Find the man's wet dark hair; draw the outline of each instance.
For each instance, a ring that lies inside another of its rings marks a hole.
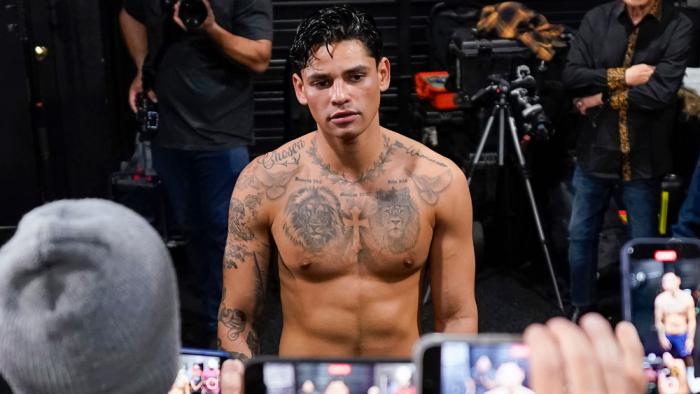
[[[298,28],[290,50],[290,58],[292,73],[298,73],[310,63],[319,47],[332,45],[339,42],[349,40],[357,40],[364,44],[370,56],[378,62],[383,57],[383,45],[382,38],[373,18],[365,12],[347,5],[339,5],[325,8],[317,11],[302,21]]]

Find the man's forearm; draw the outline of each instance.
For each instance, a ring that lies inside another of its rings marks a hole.
[[[119,20],[124,41],[138,71],[140,72],[148,50],[146,26],[127,13],[126,10],[122,9],[119,16]]]
[[[436,327],[437,331],[445,333],[459,333],[476,334],[478,331],[478,318],[474,317],[460,317],[456,318],[449,318],[442,321],[436,321]]]
[[[224,53],[233,60],[256,73],[263,73],[268,67],[271,55],[271,42],[268,40],[253,40],[232,34],[217,24],[214,24],[211,28],[206,31],[210,38],[219,45]]]
[[[228,308],[222,304],[219,311],[218,324],[218,347],[223,350],[231,353],[232,357],[244,360],[248,359],[255,355],[258,351],[258,340],[257,335],[248,319],[248,315],[243,310]]]

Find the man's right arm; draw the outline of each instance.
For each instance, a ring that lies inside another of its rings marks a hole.
[[[581,97],[603,92],[607,89],[607,70],[604,68],[595,68],[594,59],[594,51],[593,44],[596,38],[593,21],[600,16],[595,14],[600,12],[598,9],[594,9],[585,15],[580,25],[579,29],[568,53],[567,63],[562,75],[563,82],[567,89],[571,90],[574,96]]]
[[[661,294],[655,299],[654,308],[654,313],[655,327],[657,331],[657,336],[662,348],[666,349],[670,349],[670,342],[666,337],[665,328],[663,320],[664,315],[663,308],[663,302]]]
[[[223,264],[223,291],[218,317],[218,340],[220,349],[231,352],[234,358],[245,359],[250,358],[258,352],[258,338],[252,324],[264,299],[270,254],[270,242],[268,216],[266,212],[265,193],[255,186],[255,174],[258,164],[254,162],[248,165],[239,177],[231,198],[229,213],[228,235]]]
[[[145,25],[129,13],[126,8],[122,8],[119,17],[120,26],[122,31],[123,38],[134,63],[137,71],[136,75],[129,89],[129,103],[132,111],[136,112],[136,98],[137,94],[142,92],[142,67],[148,50],[147,37],[147,30]]]

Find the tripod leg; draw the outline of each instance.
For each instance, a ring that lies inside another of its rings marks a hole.
[[[530,177],[526,162],[520,146],[520,142],[518,138],[515,120],[508,110],[508,116],[513,146],[517,156],[522,178],[523,178],[536,225],[538,235],[548,267],[549,272],[556,296],[559,308],[563,311],[564,309],[562,300],[556,279],[550,254],[543,228],[541,222],[535,198],[530,181]]]
[[[494,107],[492,113],[488,119],[487,124],[484,130],[479,144],[477,150],[473,159],[472,165],[469,171],[468,184],[470,185],[474,171],[478,164],[480,160],[481,156],[494,122],[495,118],[495,114],[497,110],[497,107]]]
[[[505,122],[505,112],[504,109],[506,108],[499,104],[500,111],[499,112],[499,126],[498,149],[498,166],[503,168],[504,164],[504,144],[505,136],[504,138]]]

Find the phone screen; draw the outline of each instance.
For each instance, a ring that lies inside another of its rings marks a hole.
[[[289,361],[271,361],[262,363],[262,381],[264,385],[264,392],[271,394],[344,394],[348,393],[375,394],[415,394],[414,378],[415,368],[413,364],[407,360],[398,362],[373,362],[367,361],[333,362]],[[248,390],[251,377],[246,377],[246,392],[254,392]]]
[[[220,393],[220,371],[221,365],[227,357],[226,353],[217,351],[194,349],[182,349],[179,358],[179,370],[172,388],[169,394],[192,393],[201,393],[216,394]]]
[[[645,351],[644,367],[649,383],[649,391],[663,393],[700,393],[700,382],[695,367],[700,360],[700,353],[696,350],[699,345],[697,319],[700,290],[700,243],[692,241],[638,240],[628,244],[622,249],[623,291],[623,307],[625,319],[631,321],[637,329]]]
[[[438,345],[427,348],[423,358],[423,393],[462,394],[530,393],[528,378],[529,369],[528,358],[529,353],[528,349],[524,344],[514,341],[490,341],[486,342],[464,341],[445,341]]]

